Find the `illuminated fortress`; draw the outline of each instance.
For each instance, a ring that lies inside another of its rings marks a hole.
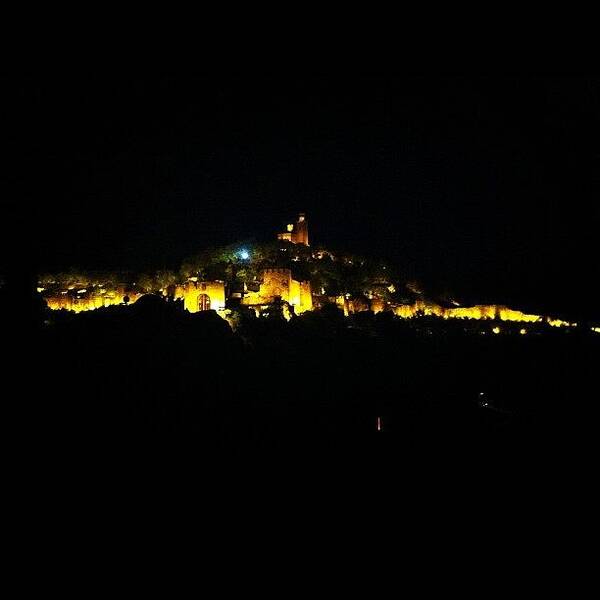
[[[299,314],[313,308],[310,281],[297,281],[292,278],[291,270],[283,268],[276,268],[274,269],[264,269],[262,277],[262,282],[257,292],[248,291],[241,302],[245,305],[258,307],[268,305],[278,301],[284,302],[291,306],[295,314]]]
[[[171,301],[179,301],[185,311],[193,313],[212,309],[225,318],[227,309],[239,305],[253,309],[257,315],[266,314],[275,306],[281,308],[283,316],[290,318],[328,303],[335,303],[347,315],[364,311],[380,312],[389,311],[401,318],[410,319],[422,316],[435,316],[445,319],[468,319],[531,323],[544,323],[556,327],[578,325],[563,320],[526,313],[503,306],[491,305],[459,306],[447,307],[421,298],[408,305],[387,300],[369,290],[365,296],[353,298],[351,294],[327,296],[324,289],[312,290],[310,281],[294,279],[291,268],[263,268],[250,284],[243,283],[243,291],[236,291],[223,280],[202,280],[198,277],[188,277],[186,281],[173,284],[154,290]],[[134,304],[144,293],[135,283],[107,285],[101,281],[87,281],[73,282],[62,290],[57,281],[50,281],[50,288],[42,287],[38,288],[50,309],[57,310],[63,309],[76,312],[92,310],[109,306]],[[287,225],[287,231],[277,234],[277,240],[309,247],[308,224],[304,213],[300,213],[296,222]],[[326,250],[311,251],[309,258],[319,261],[325,258],[335,261],[336,257]],[[241,259],[249,260],[249,253],[244,249]],[[393,291],[395,285],[386,283],[388,290]],[[348,259],[344,259],[347,264],[352,262]]]

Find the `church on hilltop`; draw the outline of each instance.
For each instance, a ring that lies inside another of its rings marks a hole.
[[[300,213],[296,222],[287,225],[287,230],[277,235],[277,239],[291,242],[295,244],[303,244],[309,247],[308,228],[305,213]]]

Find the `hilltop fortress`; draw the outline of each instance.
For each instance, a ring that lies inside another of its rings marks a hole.
[[[259,314],[274,304],[281,304],[285,309],[284,314],[288,317],[290,313],[299,314],[313,308],[312,294],[310,281],[300,281],[293,279],[291,268],[267,268],[262,270],[257,289],[250,289],[245,285],[243,291],[229,294],[232,301],[238,294],[241,305],[251,307]],[[195,278],[191,278],[188,282],[176,288],[174,297],[183,299],[185,308],[190,312],[211,309],[219,311],[225,309],[226,303],[226,287],[224,281],[206,281],[198,282]],[[309,246],[308,239],[308,226],[304,212],[300,213],[296,222],[287,225],[287,231],[277,235],[278,240]]]
[[[408,319],[416,317],[432,315],[446,319],[466,319],[512,321],[527,323],[545,322],[553,326],[575,326],[576,324],[510,309],[504,306],[490,305],[462,306],[456,302],[448,306],[427,300],[421,294],[410,303],[394,300],[395,284],[386,276],[373,278],[359,294],[329,292],[322,286],[313,290],[309,279],[295,278],[291,267],[270,266],[260,269],[261,262],[257,262],[257,269],[251,279],[245,278],[242,284],[235,276],[235,269],[231,268],[229,277],[209,280],[197,274],[178,281],[168,283],[148,289],[148,284],[144,288],[136,282],[108,284],[101,280],[70,281],[65,287],[64,279],[41,281],[39,289],[49,308],[56,310],[64,309],[78,312],[116,305],[132,304],[148,292],[161,294],[169,301],[179,303],[183,309],[191,313],[213,310],[225,318],[228,310],[243,306],[253,310],[257,316],[278,311],[286,318],[330,304],[336,304],[346,315],[363,311],[389,311],[402,318]],[[352,265],[352,258],[337,257],[325,250],[309,250],[308,224],[304,213],[300,213],[296,221],[287,225],[286,231],[277,234],[276,239],[284,244],[277,251],[289,261],[281,264],[292,265],[303,257],[304,262],[313,265],[312,272],[322,263]],[[245,249],[234,262],[248,265],[254,259]],[[289,244],[298,245],[297,253]],[[307,269],[298,269],[307,274]]]

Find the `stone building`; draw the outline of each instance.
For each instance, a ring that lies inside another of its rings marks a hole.
[[[174,294],[174,299],[183,299],[185,309],[192,313],[207,310],[213,310],[220,311],[225,309],[225,285],[223,281],[198,281],[195,277],[189,279],[185,284],[176,286]]]
[[[308,230],[306,218],[304,213],[300,213],[297,221],[287,225],[287,231],[278,234],[278,239],[288,241],[297,244],[302,244],[309,246]]]
[[[299,314],[308,310],[312,310],[312,298],[310,281],[299,281],[292,279],[291,269],[281,268],[274,268],[272,269],[265,269],[262,273],[262,279],[259,290],[255,292],[251,291],[247,292],[241,303],[248,306],[258,306],[267,305],[279,300],[288,304],[293,308],[295,313]]]

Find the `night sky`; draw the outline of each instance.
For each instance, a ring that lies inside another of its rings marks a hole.
[[[499,78],[355,77],[273,78],[28,79],[10,83],[15,101],[9,112],[9,141],[23,147],[19,168],[12,172],[16,201],[27,207],[26,219],[37,242],[36,269],[132,269],[177,267],[183,258],[205,247],[247,239],[268,240],[299,211],[306,211],[313,243],[387,258],[398,263],[406,275],[486,301],[506,302],[517,308],[598,314],[597,275],[600,175],[600,83],[598,79],[535,77]]]

